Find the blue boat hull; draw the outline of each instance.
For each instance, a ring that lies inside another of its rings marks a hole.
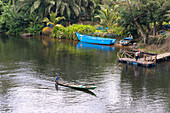
[[[115,44],[116,40],[117,39],[106,38],[96,37],[85,35],[81,35],[83,34],[76,33],[78,39],[83,42],[92,43],[99,44],[110,45]]]

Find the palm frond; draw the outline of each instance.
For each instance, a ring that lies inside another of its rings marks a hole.
[[[69,17],[70,19],[71,11],[69,7],[69,6],[66,7],[68,19]]]
[[[43,22],[50,22],[50,21],[46,16],[43,20]]]
[[[81,7],[81,9],[83,12],[87,12],[86,11],[85,7]]]
[[[87,1],[89,0],[83,0],[82,2],[82,6],[87,7],[89,2]]]
[[[60,14],[63,15],[66,8],[67,3],[66,5],[66,3],[62,3],[62,6],[60,10]]]
[[[75,3],[75,2],[71,4],[73,12],[74,12],[77,17],[78,17],[81,11],[80,7],[76,4]]]
[[[35,9],[36,10],[39,6],[41,2],[39,1],[41,0],[36,0],[38,1],[35,1],[32,7],[31,8],[30,14],[31,13],[32,15],[32,11],[33,13]]]
[[[59,8],[61,4],[61,0],[56,0],[56,8]]]
[[[56,18],[56,15],[53,11],[50,15],[50,21],[54,23]]]
[[[55,19],[55,23],[53,24],[56,24],[62,20],[65,20],[65,17],[58,17]]]

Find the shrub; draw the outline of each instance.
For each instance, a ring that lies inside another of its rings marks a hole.
[[[75,33],[77,32],[85,35],[90,33],[95,32],[95,28],[93,26],[89,25],[76,24],[72,24],[74,25],[71,25],[67,27],[61,27],[55,26],[53,31],[52,33],[52,37],[61,38],[71,39],[74,40],[78,40],[78,39]]]

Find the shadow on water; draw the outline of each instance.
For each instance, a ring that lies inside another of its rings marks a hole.
[[[75,88],[67,87],[73,89],[84,92],[97,97],[96,94],[91,91],[87,89],[83,89]],[[55,84],[55,88],[57,92],[59,89],[57,84]]]

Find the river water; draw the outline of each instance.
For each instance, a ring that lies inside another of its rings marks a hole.
[[[131,66],[132,65],[121,64],[117,62],[117,53],[121,48],[87,44],[74,41],[61,40],[57,40],[45,37],[29,38],[10,37],[5,35],[0,34],[0,112],[3,113],[116,113],[166,113],[170,112],[170,62],[159,63],[153,68],[146,68]],[[93,90],[78,90],[60,86],[55,86],[54,80],[57,73],[61,78],[62,82],[73,84],[91,85],[95,85],[98,87]]]

